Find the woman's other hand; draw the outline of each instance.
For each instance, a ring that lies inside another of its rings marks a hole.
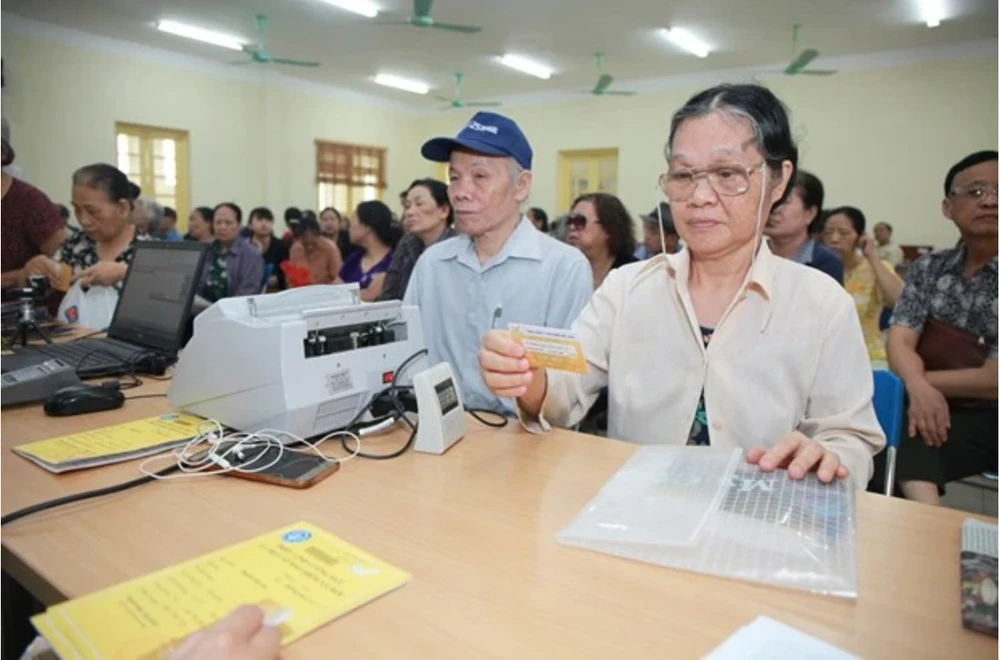
[[[754,448],[747,451],[748,463],[758,465],[764,473],[785,468],[792,479],[803,479],[808,472],[816,472],[820,482],[829,483],[836,479],[845,479],[850,475],[847,467],[842,464],[837,454],[825,448],[821,443],[798,432],[784,434],[771,448]]]

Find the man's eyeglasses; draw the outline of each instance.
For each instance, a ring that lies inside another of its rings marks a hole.
[[[764,165],[763,161],[757,164],[747,167],[732,165],[716,165],[697,168],[686,168],[669,171],[660,175],[659,180],[659,186],[666,196],[673,201],[684,201],[691,197],[696,188],[698,179],[705,177],[710,186],[717,194],[725,196],[738,196],[746,193],[750,186],[750,176]]]
[[[588,221],[586,217],[582,215],[570,215],[567,220],[567,226],[572,229],[581,230],[585,228]]]
[[[977,201],[982,201],[991,195],[995,198],[999,197],[997,184],[991,185],[976,183],[964,188],[953,189],[950,195],[958,197],[964,197],[970,200]]]

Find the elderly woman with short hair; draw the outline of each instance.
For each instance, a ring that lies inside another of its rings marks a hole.
[[[792,480],[814,471],[821,482],[852,478],[854,487],[865,488],[872,472],[872,457],[886,442],[872,408],[873,381],[865,343],[851,297],[829,276],[772,254],[762,239],[763,226],[773,208],[785,200],[799,157],[785,106],[768,89],[755,85],[722,85],[696,94],[674,115],[666,148],[667,170],[659,179],[685,247],[679,252],[612,270],[573,326],[590,368],[586,375],[530,368],[523,346],[501,329],[486,334],[479,356],[483,380],[496,396],[515,398],[521,418],[530,429],[544,431],[551,423],[570,427],[582,418],[604,385],[609,388],[609,436],[641,444],[697,445],[747,449],[746,459],[767,472],[784,467]]]

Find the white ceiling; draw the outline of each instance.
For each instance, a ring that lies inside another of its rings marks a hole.
[[[275,67],[284,75],[413,104],[440,105],[435,101],[375,86],[369,78],[378,71],[419,79],[434,86],[433,94],[450,95],[453,72],[465,72],[464,96],[467,100],[559,90],[589,89],[596,79],[592,53],[606,52],[605,71],[616,75],[616,88],[628,88],[628,81],[769,65],[791,59],[791,24],[802,23],[800,47],[814,47],[827,57],[949,45],[997,37],[998,9],[997,0],[936,0],[943,8],[944,22],[932,30],[921,21],[920,0],[619,0],[435,0],[432,14],[438,21],[484,25],[483,32],[471,35],[382,25],[315,0],[4,0],[4,12],[89,33],[227,63],[241,57],[238,53],[161,33],[152,28],[157,19],[171,19],[246,38],[254,38],[253,15],[263,13],[270,17],[266,46],[274,56],[322,61],[320,69]],[[681,26],[700,36],[714,51],[702,60],[684,53],[658,36],[659,27]],[[552,66],[557,73],[546,82],[506,69],[494,60],[503,52],[516,52]],[[412,6],[407,0],[374,0],[388,20],[405,18]]]

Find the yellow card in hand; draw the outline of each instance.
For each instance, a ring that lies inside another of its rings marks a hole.
[[[549,369],[585,374],[588,370],[581,343],[570,330],[518,324],[510,324],[509,329],[514,339],[524,346],[529,364],[532,368]]]

